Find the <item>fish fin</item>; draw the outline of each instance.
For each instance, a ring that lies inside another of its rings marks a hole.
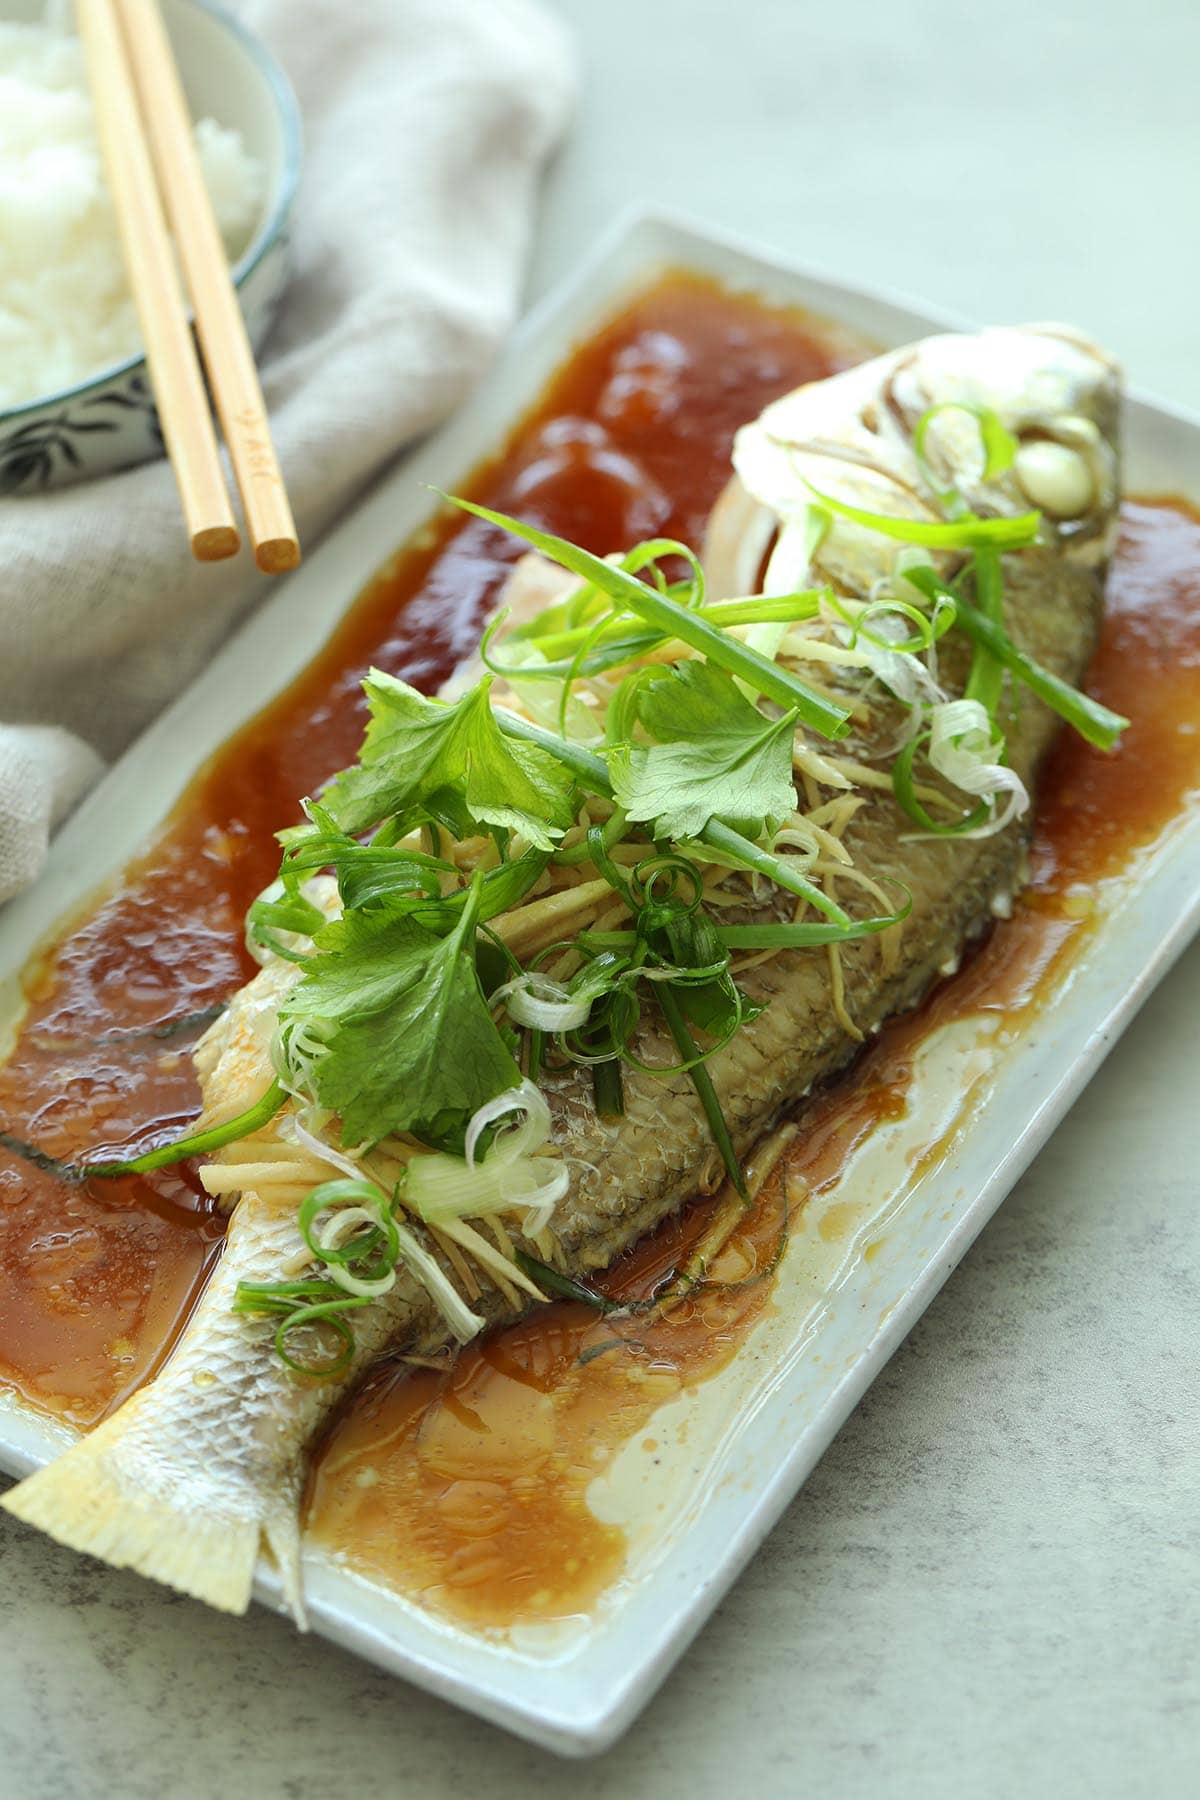
[[[212,1492],[203,1505],[161,1466],[147,1472],[130,1436],[141,1396],[135,1396],[120,1411],[58,1457],[0,1497],[0,1507],[68,1546],[152,1578],[224,1611],[243,1614],[249,1605],[256,1563],[264,1531],[279,1557],[286,1598],[294,1613],[304,1612],[299,1596],[298,1521],[292,1521],[290,1541],[280,1517],[264,1518],[261,1507],[246,1503],[246,1496]]]
[[[308,1623],[303,1594],[300,1556],[301,1542],[299,1504],[284,1502],[270,1509],[262,1523],[262,1530],[280,1575],[283,1599],[299,1630],[308,1631]]]

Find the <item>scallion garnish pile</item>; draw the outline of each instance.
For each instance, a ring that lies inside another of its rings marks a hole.
[[[1025,657],[1005,635],[1002,559],[1039,541],[1039,513],[981,517],[936,476],[924,448],[936,408],[918,426],[913,445],[937,520],[872,513],[819,491],[786,527],[806,569],[834,519],[898,543],[891,574],[864,600],[825,585],[711,600],[695,553],[666,538],[608,560],[467,500],[453,503],[516,534],[564,573],[553,602],[521,621],[502,611],[483,635],[478,673],[450,698],[431,698],[377,670],[364,683],[371,716],[359,756],[284,833],[280,876],[250,909],[247,935],[258,956],[296,964],[273,1038],[276,1083],[253,1110],[219,1130],[219,1144],[238,1143],[250,1191],[265,1128],[341,1178],[317,1182],[300,1209],[299,1227],[316,1270],[298,1281],[240,1286],[237,1310],[276,1316],[279,1355],[302,1374],[339,1374],[355,1354],[351,1314],[390,1291],[401,1273],[424,1285],[461,1341],[480,1329],[472,1264],[512,1297],[543,1295],[528,1271],[554,1267],[554,1214],[569,1187],[545,1095],[562,1075],[586,1070],[598,1116],[619,1121],[630,1069],[692,1083],[729,1182],[744,1196],[746,1183],[708,1066],[759,1011],[738,984],[747,965],[798,948],[830,958],[832,1005],[849,1034],[838,947],[878,935],[886,967],[909,906],[908,894],[855,865],[845,833],[872,790],[889,789],[921,838],[993,834],[1027,809],[1028,794],[1006,757],[1004,722],[1028,687],[1093,743],[1110,748],[1124,722]],[[959,698],[939,685],[938,652],[953,631],[971,640],[969,675]],[[977,412],[986,476],[1003,472],[1014,444],[993,414]],[[890,769],[856,746],[881,708],[899,721]],[[212,1131],[111,1172],[218,1147]]]

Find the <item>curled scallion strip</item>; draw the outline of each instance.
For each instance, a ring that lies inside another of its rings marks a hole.
[[[394,1285],[401,1241],[392,1208],[382,1190],[370,1180],[341,1178],[315,1186],[302,1204],[296,1223],[311,1255],[326,1266],[334,1283],[357,1297],[374,1297],[388,1291]],[[348,1241],[341,1241],[339,1232],[348,1222],[358,1228]],[[324,1212],[333,1214],[324,1231],[319,1228],[318,1221]]]
[[[894,761],[892,772],[893,792],[898,803],[907,816],[927,834],[948,838],[965,836],[983,828],[991,816],[991,805],[984,799],[952,823],[940,823],[929,814],[916,795],[913,767],[916,755],[930,740],[930,731],[924,730],[904,745]]]
[[[247,1317],[260,1314],[282,1315],[273,1336],[277,1356],[294,1374],[314,1379],[337,1378],[350,1366],[356,1351],[355,1334],[344,1316],[347,1311],[371,1304],[369,1297],[356,1297],[338,1291],[330,1281],[317,1278],[292,1282],[269,1283],[239,1282],[232,1306],[234,1312]],[[287,1341],[291,1333],[311,1326],[326,1326],[341,1340],[342,1348],[337,1356],[323,1362],[302,1362],[292,1355]]]
[[[873,601],[855,608],[850,607],[832,594],[827,605],[846,625],[850,632],[848,647],[853,649],[860,637],[880,650],[905,654],[922,655],[951,627],[954,617],[953,607],[943,606],[940,612],[927,614],[917,607],[897,597]],[[886,618],[896,616],[904,618],[916,628],[908,638],[895,640],[870,629],[868,621],[873,618]]]
[[[691,917],[699,910],[704,894],[703,879],[696,864],[688,858],[677,853],[664,852],[644,859],[633,868],[629,892],[643,919],[643,930],[653,929],[657,914],[661,912],[664,919],[678,913]],[[679,898],[680,878],[690,884],[691,892],[685,901]]]

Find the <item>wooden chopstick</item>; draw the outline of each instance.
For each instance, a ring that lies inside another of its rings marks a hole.
[[[175,474],[193,554],[202,561],[216,560],[235,554],[240,542],[223,476],[213,424],[147,148],[141,132],[135,92],[112,0],[76,0],[76,18],[84,47],[99,136],[127,268],[145,344],[147,365],[166,445]]]
[[[291,569],[301,560],[298,537],[272,438],[262,392],[225,251],[196,150],[189,111],[158,0],[117,0],[159,180],[191,298],[208,377],[240,490],[247,526],[259,568],[272,573]]]

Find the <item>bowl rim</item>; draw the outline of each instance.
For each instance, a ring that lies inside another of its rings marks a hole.
[[[215,0],[181,0],[185,4],[210,15],[234,38],[257,66],[271,92],[281,125],[283,148],[281,168],[268,215],[232,270],[235,289],[240,291],[281,235],[293,206],[299,182],[303,139],[300,110],[294,89],[283,68],[259,37]],[[145,350],[105,366],[81,382],[45,393],[14,407],[0,410],[0,431],[49,407],[69,403],[126,376],[146,364]]]

